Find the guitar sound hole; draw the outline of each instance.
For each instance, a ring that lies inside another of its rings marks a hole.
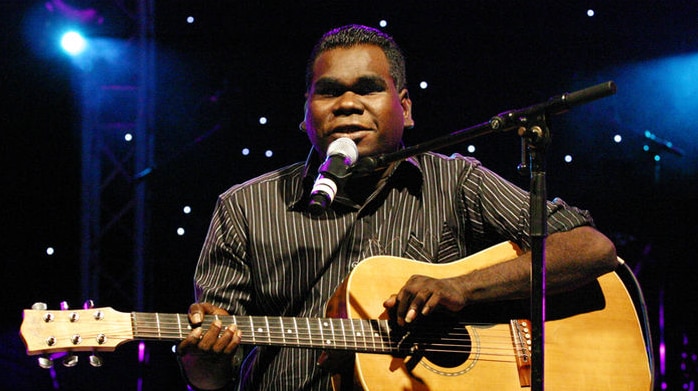
[[[439,344],[428,344],[432,346],[426,346],[424,357],[434,364],[444,368],[454,368],[459,366],[469,359],[472,349],[472,341],[470,335],[466,329],[458,329],[456,338],[451,339],[447,332]]]

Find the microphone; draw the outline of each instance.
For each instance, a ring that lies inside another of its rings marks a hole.
[[[358,150],[356,144],[349,138],[344,137],[331,142],[328,148],[326,159],[318,170],[318,175],[311,190],[308,208],[311,213],[316,216],[322,213],[333,201],[339,189],[344,183],[350,174],[350,166],[358,159]]]

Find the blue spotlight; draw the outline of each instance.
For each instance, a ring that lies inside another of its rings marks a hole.
[[[70,55],[75,56],[79,55],[84,52],[87,46],[87,41],[82,35],[75,31],[69,31],[64,34],[61,39],[61,45],[64,51]]]

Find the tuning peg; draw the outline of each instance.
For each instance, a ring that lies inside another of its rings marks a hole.
[[[90,309],[94,308],[95,305],[93,300],[89,299],[83,303],[83,309],[87,310]]]
[[[37,302],[33,304],[31,308],[34,310],[45,310],[48,308],[46,303],[41,302]]]
[[[74,354],[70,353],[68,353],[68,354],[63,360],[63,365],[66,367],[72,367],[76,366],[79,360],[78,356]]]
[[[68,302],[67,301],[64,301],[60,302],[60,309],[63,310],[68,310],[69,308]]]
[[[91,366],[96,367],[100,367],[103,365],[103,361],[101,357],[94,352],[93,353],[93,354],[89,356],[89,362]]]
[[[38,363],[41,368],[46,369],[51,369],[53,366],[53,359],[48,356],[40,356],[38,359]]]

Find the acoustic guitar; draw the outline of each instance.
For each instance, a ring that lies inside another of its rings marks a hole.
[[[411,275],[418,274],[441,278],[465,273],[514,258],[521,252],[513,243],[505,242],[456,262],[445,264],[431,264],[390,256],[370,257],[358,264],[330,300],[325,318],[310,318],[267,316],[206,316],[204,328],[218,317],[226,324],[235,323],[242,332],[242,344],[350,351],[356,353],[352,383],[366,390],[527,390],[530,386],[531,342],[528,302],[522,301],[500,302],[466,308],[459,316],[434,314],[407,328],[398,326],[390,320],[381,303],[391,294],[397,292]],[[653,386],[653,360],[644,304],[639,286],[623,262],[617,271],[603,275],[591,284],[567,293],[548,297],[546,303],[544,382],[546,390],[593,390],[626,391],[651,390]],[[186,314],[132,312],[123,314],[108,307],[79,310],[54,311],[46,309],[44,305],[25,310],[20,332],[29,355],[48,355],[59,352],[112,351],[125,342],[136,340],[178,341],[185,338],[191,330]],[[334,379],[346,384],[348,379]]]

